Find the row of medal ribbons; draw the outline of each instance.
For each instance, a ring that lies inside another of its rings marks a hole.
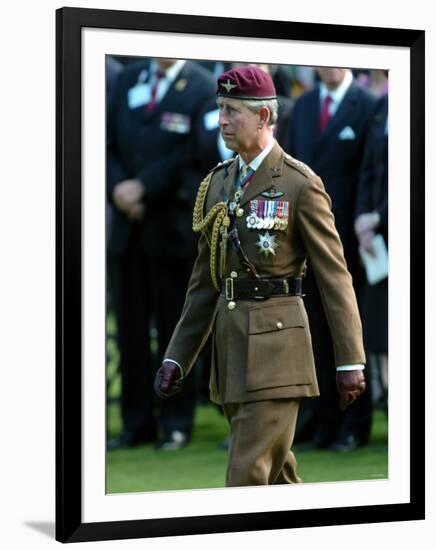
[[[286,230],[288,223],[289,205],[289,201],[282,201],[278,200],[274,201],[262,200],[254,200],[250,202],[250,213],[246,219],[248,229],[271,229],[283,231]]]

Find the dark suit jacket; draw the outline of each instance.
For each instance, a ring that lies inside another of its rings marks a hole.
[[[191,230],[192,210],[197,189],[202,176],[194,162],[191,143],[192,131],[201,105],[215,95],[215,82],[209,73],[191,61],[186,63],[164,97],[150,114],[143,105],[131,109],[128,104],[128,92],[138,81],[141,70],[147,75],[150,60],[142,60],[127,67],[119,77],[108,118],[108,143],[107,166],[108,194],[110,201],[116,184],[127,178],[139,178],[146,188],[146,216],[140,227],[144,249],[150,256],[185,257],[195,254],[196,239]],[[121,253],[126,249],[133,225],[123,213],[115,209],[112,234],[109,246],[112,252]]]
[[[388,223],[388,135],[386,131],[385,132],[388,113],[388,96],[386,95],[380,99],[376,113],[371,124],[365,148],[364,157],[359,176],[356,206],[356,217],[361,214],[376,211],[380,214],[381,221],[378,231],[382,233],[387,243]]]
[[[336,226],[344,246],[346,259],[352,272],[358,267],[357,247],[353,227],[358,174],[363,155],[365,141],[376,102],[375,98],[353,81],[334,116],[330,120],[328,125],[322,134],[319,129],[320,103],[318,87],[297,99],[291,118],[289,129],[290,135],[289,153],[307,164],[321,177],[332,200],[332,208],[336,221]],[[341,139],[341,132],[348,134],[348,139]]]
[[[228,307],[228,301],[213,286],[210,271],[210,248],[204,235],[202,235],[182,315],[164,356],[178,361],[185,371],[189,371],[209,332],[213,327],[214,353],[210,387],[212,400],[218,403],[234,403],[295,397],[314,396],[318,394],[308,321],[302,298],[298,296],[273,297],[264,301],[236,300],[236,306],[232,311]],[[276,143],[251,180],[239,203],[244,212],[236,221],[240,240],[245,253],[262,277],[274,279],[301,275],[309,255],[324,295],[324,303],[334,343],[337,365],[365,363],[360,319],[355,296],[330,208],[331,203],[320,179],[312,171],[283,152]],[[259,253],[258,240],[265,230],[249,229],[246,222],[252,200],[262,199],[261,193],[272,188],[281,193],[280,199],[289,203],[289,222],[285,231],[269,230],[270,234],[275,236],[278,246],[275,254],[264,256]],[[211,178],[204,206],[205,215],[222,200],[223,188],[227,197],[233,197],[239,162],[233,160],[216,169]],[[242,266],[236,253],[229,246],[224,276],[229,277],[231,272],[237,273],[238,280],[252,278]]]

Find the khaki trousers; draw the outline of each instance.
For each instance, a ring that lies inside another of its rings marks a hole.
[[[297,462],[294,455],[290,450],[293,440],[298,411],[299,399],[288,398],[236,404],[232,403],[223,405],[224,413],[230,425],[229,458],[226,480],[226,486],[244,486],[297,483],[301,482],[296,473]]]

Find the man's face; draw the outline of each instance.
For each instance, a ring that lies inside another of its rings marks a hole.
[[[340,85],[344,78],[347,71],[347,69],[335,68],[319,67],[317,70],[320,77],[322,81],[326,86],[330,90],[334,90]]]
[[[249,152],[253,150],[257,144],[258,132],[260,119],[259,115],[252,112],[238,99],[220,97],[217,102],[219,109],[219,123],[222,135],[227,148],[240,153]]]
[[[172,66],[177,62],[177,59],[161,58],[155,58],[155,60],[161,70],[165,71],[166,70]]]

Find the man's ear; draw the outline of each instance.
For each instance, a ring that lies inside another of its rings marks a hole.
[[[270,111],[267,106],[262,106],[258,113],[259,115],[259,129],[263,128],[263,127],[267,126],[270,118]]]

